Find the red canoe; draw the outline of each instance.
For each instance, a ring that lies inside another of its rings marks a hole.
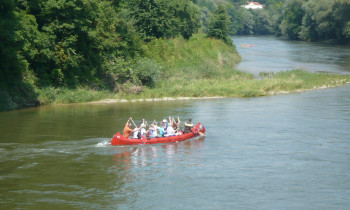
[[[111,141],[111,145],[123,145],[142,144],[149,144],[166,143],[182,141],[187,140],[196,136],[199,136],[202,132],[204,135],[205,131],[204,125],[203,127],[201,123],[198,123],[193,129],[192,127],[191,133],[184,134],[176,136],[164,137],[149,139],[144,138],[140,139],[131,139],[123,137],[120,133],[121,132],[117,132],[113,137]]]

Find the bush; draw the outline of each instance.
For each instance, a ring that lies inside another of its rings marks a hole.
[[[39,100],[41,105],[49,104],[53,103],[56,99],[56,95],[57,93],[55,88],[51,87],[48,87],[40,89],[38,91],[39,96],[38,99]]]
[[[161,73],[162,67],[161,65],[154,61],[146,58],[140,58],[136,60],[134,67],[134,72],[139,80],[141,81],[142,85],[144,85],[150,87],[154,87],[154,86],[158,79]]]
[[[110,90],[113,90],[114,92],[118,92],[117,83],[122,84],[130,80],[136,83],[138,82],[136,78],[133,75],[132,66],[130,62],[120,57],[114,57],[116,58],[105,59],[105,60],[102,67],[103,68],[103,72],[105,72],[105,76],[104,79]]]

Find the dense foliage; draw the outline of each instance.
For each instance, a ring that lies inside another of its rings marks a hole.
[[[339,42],[348,42],[350,39],[350,0],[310,0],[303,3],[302,7],[304,14],[302,18],[302,22],[300,25],[301,27],[298,34],[298,38],[304,40],[316,41],[321,40],[326,40],[333,39]]]
[[[231,0],[232,4],[229,4],[228,12],[231,18],[230,33],[233,34],[274,34],[278,36],[284,36],[290,39],[297,40],[317,41],[328,40],[333,40],[345,43],[350,41],[350,0],[259,0],[259,2],[265,5],[264,9],[249,10],[245,9],[240,6],[246,3],[245,1],[235,0]]]
[[[0,0],[0,7],[0,48],[0,105],[2,110],[14,108],[18,105],[36,104],[35,88],[56,87],[75,88],[83,86],[98,90],[105,89],[116,92],[120,91],[123,84],[129,84],[153,87],[162,67],[155,62],[144,57],[143,52],[144,41],[150,41],[157,38],[168,38],[181,36],[188,40],[200,27],[200,17],[199,7],[191,1],[183,0],[154,0],[150,1],[136,0],[129,1],[89,0]]]
[[[350,0],[256,0],[260,3],[265,5],[263,9],[246,9],[242,6],[248,2],[244,0],[226,0],[228,1],[218,0],[211,1],[205,0],[198,0],[198,3],[201,7],[201,15],[204,26],[208,27],[209,19],[208,14],[213,13],[221,4],[225,4],[230,19],[229,30],[229,34],[234,35],[243,35],[274,34],[277,36],[283,36],[295,40],[317,41],[332,40],[339,42],[346,43],[350,41]]]
[[[155,38],[168,38],[175,37],[180,34],[186,39],[188,40],[193,34],[197,32],[200,26],[199,17],[199,8],[193,2],[186,0],[179,0],[175,1],[169,0],[153,0],[149,1],[139,0],[126,1],[129,9],[131,17],[135,18],[135,24],[142,37],[146,41],[150,41]]]

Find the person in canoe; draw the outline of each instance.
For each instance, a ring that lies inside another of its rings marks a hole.
[[[170,125],[169,124],[166,130],[166,133],[164,135],[165,137],[174,136],[175,136],[175,132],[172,126]]]
[[[158,137],[163,137],[164,135],[165,130],[164,129],[163,125],[159,125],[161,126],[157,126],[157,131],[158,129],[159,133]]]
[[[190,133],[192,128],[193,128],[192,119],[190,118],[185,124],[184,130],[184,134]]]
[[[153,139],[151,138],[156,138],[158,136],[157,131],[156,125],[152,124],[151,124],[148,131],[147,130],[147,134],[148,138]]]
[[[163,119],[162,122],[161,127],[163,127],[162,131],[163,129],[163,135],[161,136],[166,136],[167,135],[168,123],[166,119]]]
[[[146,119],[143,119],[143,123],[141,124],[140,129],[141,136],[146,136],[147,132],[146,129],[146,125],[149,125],[146,123],[148,122],[144,120]]]
[[[131,129],[131,125],[132,126],[130,122],[131,119],[132,121],[132,118],[130,117],[127,122],[124,128],[123,133],[123,137],[128,138],[132,137],[132,134],[135,132],[137,132],[141,129],[137,127],[136,127],[133,129]]]
[[[183,133],[181,129],[181,122],[179,116],[177,120],[176,121],[173,117],[171,121],[172,121],[172,126],[174,130],[176,136],[177,135],[182,135]]]
[[[137,129],[137,131],[133,132],[133,138],[136,139],[141,139],[142,137],[142,133],[141,135],[142,129],[141,131],[142,128],[140,124],[138,123],[137,122],[135,129]]]

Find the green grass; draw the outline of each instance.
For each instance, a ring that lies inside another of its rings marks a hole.
[[[82,103],[94,101],[107,98],[114,98],[114,94],[108,91],[99,91],[93,90],[86,88],[80,87],[76,89],[59,88],[47,87],[49,88],[45,88],[39,89],[37,91],[39,96],[38,97],[39,102],[40,100],[41,105],[57,103],[57,104],[78,103]]]
[[[155,60],[161,64],[164,67],[164,71],[162,77],[166,79],[173,78],[184,79],[182,78],[196,79],[211,78],[227,76],[231,75],[234,67],[241,59],[235,48],[227,46],[225,43],[219,40],[205,38],[203,34],[198,34],[187,41],[181,38],[165,40],[155,40],[144,47],[145,53],[148,58]],[[237,74],[245,74],[238,72],[236,71]]]
[[[308,90],[323,87],[332,87],[346,84],[346,82],[350,82],[350,76],[343,76],[331,74],[320,73],[316,74],[310,73],[300,70],[296,70],[292,71],[289,71],[276,74],[276,76],[272,78],[260,79],[252,79],[248,78],[238,79],[233,78],[221,79],[213,78],[215,79],[187,80],[170,80],[166,82],[162,82],[159,87],[152,89],[148,89],[139,96],[138,97],[146,98],[175,97],[202,97],[213,96],[236,97],[251,97],[271,95],[281,92],[294,92]]]

